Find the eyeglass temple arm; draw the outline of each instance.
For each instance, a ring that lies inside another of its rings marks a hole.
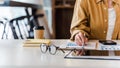
[[[66,52],[62,49],[60,47],[59,50],[60,50],[64,53]]]
[[[67,54],[66,54],[64,58],[65,58],[72,52],[76,50],[77,49],[74,49],[70,50],[71,51]]]

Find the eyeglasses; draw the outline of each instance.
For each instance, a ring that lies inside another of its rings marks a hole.
[[[64,54],[65,53],[62,49],[52,44],[53,45],[41,44],[40,47],[42,53],[46,53],[48,49],[49,51],[49,53],[53,55],[55,55],[57,51],[57,50],[61,50]]]

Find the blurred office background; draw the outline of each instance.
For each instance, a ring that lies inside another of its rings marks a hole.
[[[6,5],[8,6],[3,5],[5,6],[1,5],[3,4],[7,1],[9,1],[8,3],[10,3],[10,1],[17,2],[31,4],[36,5],[40,5],[43,7],[41,8],[37,8],[37,11],[35,13],[36,15],[43,14],[44,16],[37,19],[40,26],[44,26],[45,28],[45,32],[44,37],[46,38],[50,38],[55,39],[53,38],[60,39],[69,39],[70,37],[70,26],[73,12],[75,1],[76,0],[0,0],[0,5],[1,3],[0,7],[1,11],[0,9],[0,38],[3,39],[14,39],[13,33],[9,23],[10,23],[11,20],[17,18],[21,16],[25,16],[27,15],[25,10],[26,8],[26,7],[22,6],[22,7],[15,6],[16,4],[14,6]],[[29,15],[32,15],[33,12],[31,7],[27,7],[28,12],[29,12]],[[29,35],[24,33],[26,32],[25,31],[21,30],[22,34],[22,35],[27,36]],[[24,24],[18,25],[20,25],[20,29],[23,29],[21,26]],[[29,31],[30,27],[28,26],[24,26],[28,28]],[[16,31],[16,33],[20,33],[18,32]],[[14,4],[13,2],[12,4]],[[27,21],[26,19],[25,21]],[[19,32],[19,29],[18,30]]]

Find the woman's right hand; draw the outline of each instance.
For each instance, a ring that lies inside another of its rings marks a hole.
[[[76,44],[79,44],[77,45],[82,46],[82,44],[86,44],[84,43],[88,42],[88,38],[86,37],[84,33],[80,32],[75,35],[75,40]]]

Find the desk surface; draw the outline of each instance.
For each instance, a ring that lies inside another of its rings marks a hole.
[[[23,40],[0,40],[0,67],[3,66],[2,68],[7,67],[12,68],[14,67],[18,68],[23,67],[29,68],[27,67],[31,68],[29,67],[36,68],[70,68],[68,67],[73,68],[120,68],[120,61],[114,60],[98,60],[82,59],[64,59],[64,54],[61,52],[57,52],[57,54],[55,55],[50,55],[49,53],[43,54],[41,52],[39,47],[24,47],[22,46]]]

